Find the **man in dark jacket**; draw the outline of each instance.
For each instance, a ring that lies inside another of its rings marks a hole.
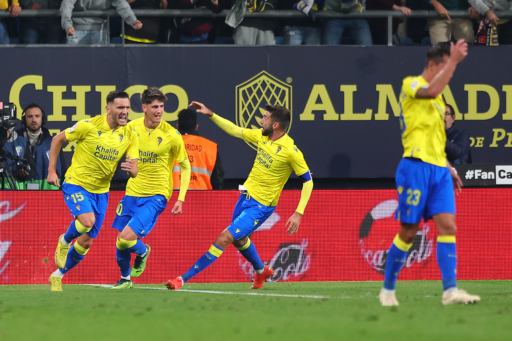
[[[472,163],[472,160],[470,148],[470,141],[469,134],[464,130],[455,128],[454,124],[455,118],[455,113],[453,107],[450,105],[446,104],[445,115],[445,126],[447,138],[445,151],[446,151],[448,161],[452,164],[465,164]]]
[[[49,44],[63,44],[65,40],[65,34],[61,27],[59,17],[36,17],[32,18],[22,17],[20,25],[20,39],[23,44],[36,44],[40,43]],[[56,10],[60,9],[62,0],[19,0],[21,8],[24,10]]]
[[[35,171],[29,177],[24,180],[26,184],[33,183],[32,187],[26,189],[58,189],[58,187],[51,185],[46,182],[49,162],[49,155],[52,137],[49,131],[44,126],[47,120],[46,115],[41,107],[35,103],[31,103],[23,110],[21,121],[23,127],[16,131],[17,135],[26,139],[26,146],[24,154],[24,158],[35,165]],[[62,182],[65,172],[65,164],[61,150],[57,162],[57,170]]]

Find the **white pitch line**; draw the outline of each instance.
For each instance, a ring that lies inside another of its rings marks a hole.
[[[238,295],[255,296],[285,297],[294,298],[304,298],[323,299],[327,299],[332,298],[328,296],[308,295],[295,295],[283,294],[261,293],[254,293],[234,292],[216,291],[202,290],[180,289],[179,292],[203,293],[210,294]],[[134,287],[135,289],[150,290],[169,290],[165,288],[146,287]],[[112,285],[100,284],[84,284],[84,285],[100,287],[105,288],[112,288]],[[353,297],[335,297],[339,298],[348,299]]]

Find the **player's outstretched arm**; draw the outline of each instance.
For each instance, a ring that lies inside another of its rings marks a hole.
[[[178,199],[173,207],[172,212],[175,216],[182,213],[182,205],[185,200],[185,196],[189,186],[191,175],[191,166],[188,157],[183,160],[183,161],[179,163],[181,170],[181,185]]]
[[[189,107],[193,107],[197,109],[197,112],[203,114],[207,116],[218,126],[227,133],[232,136],[243,139],[243,128],[239,127],[230,121],[223,118],[219,116],[214,113],[203,104],[199,102],[192,101]]]
[[[447,161],[447,167],[449,168],[451,177],[453,182],[454,192],[455,195],[459,195],[461,192],[463,185],[463,183],[461,179],[457,173],[455,171],[448,160]]]
[[[61,132],[52,138],[51,146],[50,148],[49,163],[47,181],[50,184],[56,186],[60,186],[59,181],[59,177],[56,168],[57,164],[57,160],[63,144],[68,142],[68,141],[65,135],[65,131],[61,131]]]
[[[434,78],[427,87],[423,87],[416,92],[416,98],[435,98],[440,95],[446,86],[449,82],[453,75],[457,65],[467,56],[468,52],[467,48],[468,46],[466,42],[462,39],[459,39],[455,45],[452,41],[450,51],[450,57],[448,61],[444,67]]]
[[[138,159],[131,159],[130,155],[127,155],[125,161],[121,163],[121,168],[122,170],[127,172],[130,177],[136,177],[138,173]]]
[[[312,193],[313,187],[313,181],[310,177],[310,180],[304,182],[301,194],[301,198],[295,213],[289,218],[285,226],[285,227],[289,228],[287,230],[287,234],[291,235],[295,234],[298,230],[302,216],[303,216],[306,206],[309,200]],[[309,171],[308,174],[309,176]]]

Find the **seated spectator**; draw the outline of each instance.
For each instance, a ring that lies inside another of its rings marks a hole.
[[[469,9],[469,3],[465,0],[458,1],[444,0],[431,0],[430,4],[432,5],[440,17],[436,18],[429,18],[428,23],[429,32],[432,46],[440,43],[447,42],[454,40],[464,39],[469,44],[473,44],[474,40],[474,33],[473,24],[470,19],[459,18],[451,19],[449,10],[463,10],[465,11]]]
[[[25,183],[23,187],[29,187],[26,189],[57,189],[59,188],[49,184],[46,181],[49,163],[49,155],[52,137],[49,132],[44,126],[47,121],[47,117],[42,108],[33,102],[27,106],[24,110],[21,117],[22,127],[16,131],[17,135],[26,139],[27,143],[25,150],[25,158],[32,161],[35,166],[34,173],[23,180]],[[64,179],[65,169],[65,162],[63,158],[63,153],[61,150],[57,162],[57,171],[62,183]],[[30,187],[28,184],[32,184]]]
[[[454,125],[455,117],[455,113],[453,107],[450,105],[446,104],[445,113],[445,126],[447,138],[445,151],[446,151],[448,161],[452,164],[465,164],[472,163],[472,159],[470,147],[470,140],[469,135],[464,129],[456,129]]]
[[[498,28],[498,40],[500,45],[508,45],[512,44],[512,20],[508,19],[501,21],[493,11],[505,11],[512,10],[512,0],[468,0],[470,4],[475,10],[475,12],[481,15],[491,23]]]
[[[137,29],[126,23],[123,23],[125,27],[125,42],[131,44],[153,44],[157,43],[160,31],[161,21],[161,17],[141,17],[139,19],[142,24],[142,28]],[[139,9],[151,10],[164,8],[167,3],[167,0],[127,0],[132,10]]]
[[[0,0],[0,10],[4,10],[8,9],[12,18],[16,17],[20,15],[22,10],[19,4],[19,0],[12,0],[12,5],[8,6],[10,2],[11,4],[11,0]],[[10,42],[9,36],[7,30],[6,19],[0,17],[0,44],[9,44]]]
[[[345,29],[348,29],[351,37],[355,44],[368,46],[373,45],[373,42],[368,22],[364,19],[324,19],[323,26],[322,44],[327,45],[339,45]],[[325,9],[342,13],[360,12],[365,11],[365,6],[366,2],[363,0],[325,0]]]
[[[296,3],[296,0],[280,0],[278,4],[280,9],[285,10],[295,9],[301,11],[310,18],[296,19],[283,19],[284,29],[284,38],[283,45],[320,45],[321,41],[321,28],[318,21],[314,20],[312,14],[313,12],[318,10],[318,4],[313,0],[302,0]]]
[[[64,42],[65,34],[61,27],[59,17],[35,17],[33,18],[21,18],[20,29],[20,42],[23,44],[36,44],[40,43],[49,44],[63,44]],[[62,0],[19,0],[22,9],[35,10],[44,10],[49,9],[54,10],[60,8]]]
[[[191,178],[189,186],[189,190],[211,190],[222,189],[222,185],[224,180],[224,173],[218,152],[218,148],[217,144],[203,137],[199,136],[198,132],[197,115],[196,111],[191,109],[182,109],[178,115],[178,123],[177,128],[182,135],[189,158],[192,169]],[[173,179],[174,189],[179,189],[181,184],[181,169],[175,160],[173,171]]]
[[[174,19],[174,23],[179,36],[178,43],[185,44],[208,44],[210,40],[212,31],[214,27],[214,19],[210,18],[178,17]],[[215,13],[219,13],[221,9],[219,5],[219,0],[198,0],[194,1],[188,0],[177,0],[171,2],[167,7],[171,9],[196,10],[210,10]]]
[[[372,36],[373,42],[376,45],[388,45],[388,22],[387,18],[375,18],[373,19],[368,19]],[[407,7],[401,5],[403,0],[368,0],[365,7],[369,10],[396,10],[401,12],[406,15],[409,15],[413,12]],[[393,18],[392,25],[393,45],[400,45],[397,34],[398,30],[398,26],[403,19]]]
[[[109,40],[107,22],[106,18],[100,17],[80,17],[72,18],[72,12],[81,12],[95,10],[104,10],[109,9],[114,6],[118,14],[130,25],[135,29],[139,29],[143,26],[141,22],[136,19],[135,15],[126,0],[91,0],[87,1],[67,0],[62,0],[60,11],[62,16],[61,25],[67,36],[67,44],[75,45],[80,44],[106,44]]]

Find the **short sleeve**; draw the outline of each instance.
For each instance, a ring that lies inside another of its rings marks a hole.
[[[295,146],[293,146],[293,147],[289,154],[289,161],[296,175],[299,176],[303,175],[309,171],[309,168],[305,160],[302,152]]]
[[[183,139],[179,131],[175,131],[177,132],[173,133],[177,135],[173,137],[172,142],[171,153],[175,156],[175,160],[179,163],[185,161],[183,160],[188,159],[188,154],[187,154]]]
[[[247,142],[252,143],[256,143],[261,139],[262,135],[262,130],[260,129],[243,129],[242,133],[243,135],[243,139]]]
[[[76,123],[71,127],[66,129],[65,131],[65,135],[66,139],[70,142],[84,139],[87,134],[93,127],[93,125],[88,121],[90,120],[81,120]]]
[[[421,88],[429,85],[423,78],[417,77],[408,77],[403,80],[402,92],[410,98],[416,98],[416,94],[419,89]]]
[[[135,159],[139,159],[139,140],[135,131],[133,130],[132,129],[130,136],[130,143],[126,152],[127,157],[129,155],[131,160]]]

